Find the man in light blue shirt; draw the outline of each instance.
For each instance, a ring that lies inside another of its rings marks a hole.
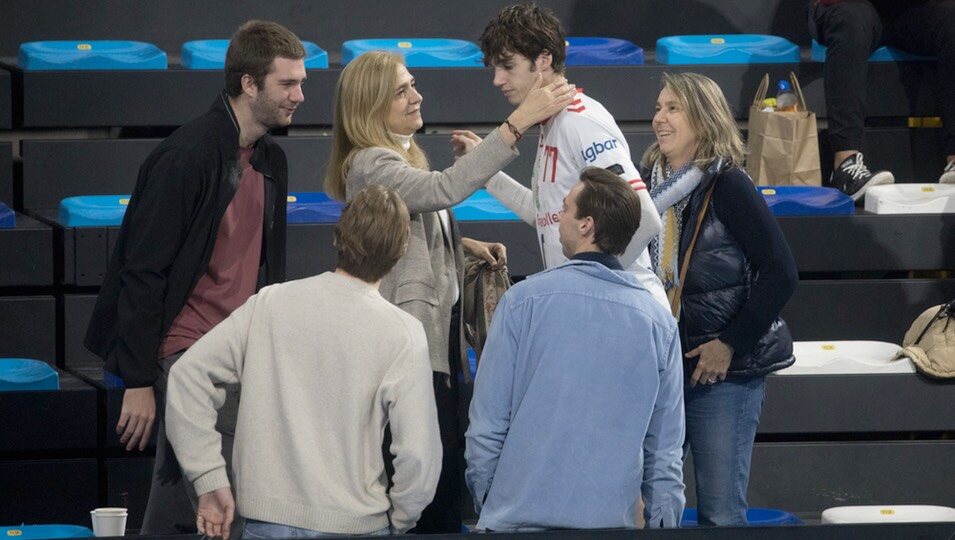
[[[681,348],[675,320],[617,260],[639,224],[640,200],[614,173],[589,167],[564,200],[559,226],[561,247],[570,261],[531,277],[509,289],[496,309],[477,375],[467,434],[466,480],[480,516],[478,530],[509,531],[567,528],[635,528],[638,497],[642,494],[647,527],[677,527],[685,502],[682,474],[684,427]]]

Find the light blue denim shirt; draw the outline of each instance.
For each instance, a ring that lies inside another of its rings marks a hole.
[[[466,479],[480,517],[477,528],[504,531],[561,528],[636,528],[636,506],[641,490],[646,507],[644,514],[649,527],[677,527],[685,503],[682,464],[684,430],[682,360],[676,321],[628,272],[612,270],[597,262],[573,260],[517,284],[506,293],[495,312],[477,375],[467,434]]]

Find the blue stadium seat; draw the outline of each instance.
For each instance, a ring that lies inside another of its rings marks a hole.
[[[43,525],[32,525],[6,526],[0,527],[0,538],[15,540],[32,540],[49,539],[72,538],[85,538],[94,537],[93,531],[85,527],[73,525],[47,524]]]
[[[0,229],[15,228],[16,224],[16,220],[15,213],[12,209],[8,208],[4,203],[0,202]]]
[[[876,49],[870,56],[868,60],[871,62],[891,62],[914,61],[934,61],[935,57],[922,56],[905,52],[895,48],[887,46],[883,46]],[[818,62],[825,62],[827,47],[822,45],[813,39],[811,49],[811,60]]]
[[[24,70],[165,70],[167,66],[167,54],[152,44],[134,41],[92,40],[90,41],[39,41],[23,43],[19,47],[18,66]]]
[[[287,223],[336,223],[339,219],[344,206],[341,202],[331,198],[323,192],[294,192],[288,194],[287,203]]]
[[[768,526],[791,525],[801,524],[802,522],[798,517],[791,513],[776,509],[762,508],[749,508],[746,515],[749,526]],[[690,528],[699,526],[697,519],[697,510],[694,508],[686,508],[683,513],[680,525],[681,528]]]
[[[383,50],[404,56],[408,68],[429,67],[468,67],[483,68],[483,56],[479,47],[474,43],[462,40],[429,38],[413,38],[411,39],[366,39],[350,40],[343,43],[342,48],[342,66],[346,65],[351,61],[366,52],[377,50]]]
[[[777,216],[845,215],[854,214],[854,203],[850,197],[837,189],[825,187],[801,186],[758,186],[757,189],[763,196],[772,213]]]
[[[97,227],[120,226],[128,204],[130,195],[88,195],[65,198],[61,201],[59,207],[59,220],[65,227]]]
[[[724,35],[689,35],[664,37],[657,40],[656,49],[656,59],[658,63],[672,65],[703,64],[755,64],[778,63],[798,63],[800,59],[799,47],[787,39],[777,36],[753,34],[726,34]]]
[[[188,69],[224,69],[226,53],[229,43],[228,39],[210,39],[208,40],[195,40],[184,43],[181,52],[181,65]],[[306,69],[325,69],[329,67],[328,53],[313,42],[303,41],[303,45],[306,51],[305,64]]]
[[[55,390],[59,390],[59,376],[56,370],[47,363],[37,360],[21,358],[0,358],[0,391]]]
[[[504,221],[517,220],[521,219],[491,195],[484,189],[480,189],[473,194],[464,201],[453,207],[453,212],[456,218],[461,221]]]
[[[643,49],[629,41],[615,38],[599,37],[568,37],[567,42],[566,65],[571,66],[598,65],[642,65],[644,61]]]

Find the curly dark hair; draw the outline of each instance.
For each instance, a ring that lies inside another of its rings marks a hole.
[[[533,61],[544,51],[551,53],[552,67],[556,73],[563,73],[566,54],[566,36],[560,22],[551,10],[531,3],[505,7],[486,27],[480,39],[480,43],[484,58],[485,66],[503,62],[510,54],[519,54]]]

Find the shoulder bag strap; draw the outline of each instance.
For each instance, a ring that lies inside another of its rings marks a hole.
[[[715,182],[706,193],[696,224],[695,229],[681,267],[679,278],[679,282],[671,298],[671,311],[674,317],[679,321],[680,313],[681,299],[683,286],[685,282],[686,275],[695,245],[705,216],[707,212],[712,194],[715,187]]]

